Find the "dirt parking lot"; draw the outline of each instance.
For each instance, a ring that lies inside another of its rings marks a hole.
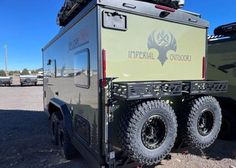
[[[72,161],[67,161],[60,156],[60,152],[56,147],[52,145],[48,128],[48,121],[47,117],[43,112],[42,86],[24,87],[15,86],[11,87],[0,87],[0,168],[7,168],[11,167],[16,168],[86,168],[88,167],[85,160],[79,157]],[[172,159],[167,161],[167,160],[162,161],[161,165],[156,167],[165,168],[173,168],[171,167],[180,168],[236,168],[236,141],[232,141],[230,142],[218,140],[212,147],[205,151],[205,157],[200,151],[196,151],[187,149],[174,150],[171,154]]]

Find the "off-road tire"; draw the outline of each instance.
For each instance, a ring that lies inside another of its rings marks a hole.
[[[177,135],[177,124],[176,117],[174,111],[169,104],[168,104],[163,101],[156,100],[152,101],[149,101],[139,104],[132,108],[128,108],[127,112],[124,112],[121,118],[119,126],[120,138],[121,143],[123,151],[133,160],[143,165],[155,165],[157,164],[168,155],[174,145],[175,140]],[[162,141],[160,145],[154,149],[150,149],[143,144],[142,137],[142,130],[146,122],[149,121],[152,116],[158,116],[163,122],[165,126],[165,136]]]
[[[57,116],[55,112],[51,114],[50,121],[50,122],[51,138],[54,145],[59,145],[59,136],[58,123],[59,121]]]
[[[61,150],[61,154],[68,160],[72,160],[78,153],[78,152],[72,143],[71,140],[70,136],[68,132],[64,126],[63,127],[63,122],[61,119],[59,122],[58,128],[59,126],[58,132],[59,130],[59,146]]]
[[[221,109],[219,103],[214,97],[210,96],[205,96],[198,98],[191,101],[187,109],[183,114],[181,118],[182,122],[178,125],[182,128],[181,131],[182,137],[184,141],[188,146],[197,148],[198,149],[203,149],[207,148],[212,145],[215,141],[216,140],[221,128],[222,118]],[[201,134],[199,130],[199,124],[201,116],[206,113],[210,113],[212,114],[210,118],[207,123],[212,122],[210,128],[206,134]],[[212,121],[211,120],[212,117]]]

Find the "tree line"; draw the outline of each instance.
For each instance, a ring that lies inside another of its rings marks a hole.
[[[21,71],[18,70],[10,71],[8,73],[9,76],[18,75],[29,75],[30,74],[29,70],[25,68],[26,69],[24,69]],[[4,76],[3,77],[7,76],[6,72],[4,70],[0,70],[0,76]],[[40,71],[38,70],[33,70],[32,69],[31,74],[36,74]]]

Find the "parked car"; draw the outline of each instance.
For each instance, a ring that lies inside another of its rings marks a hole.
[[[40,71],[39,73],[38,71],[37,78],[42,79],[44,75],[43,76],[43,72]]]
[[[3,85],[8,86],[6,85],[11,86],[12,85],[13,79],[12,77],[0,77],[0,85]]]
[[[37,76],[33,75],[20,75],[20,82],[21,86],[26,85],[35,85],[36,87],[37,83]]]

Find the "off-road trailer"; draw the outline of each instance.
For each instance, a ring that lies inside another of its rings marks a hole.
[[[216,99],[208,94],[227,92],[227,81],[206,81],[206,51],[208,23],[193,13],[175,9],[157,4],[132,0],[92,0],[83,8],[77,8],[81,10],[75,18],[68,22],[51,42],[43,48],[44,80],[44,108],[50,118],[53,142],[62,146],[66,158],[71,159],[77,151],[89,161],[91,167],[106,167],[110,168],[117,167],[156,165],[169,153],[174,144],[177,134],[189,145],[202,149],[210,146],[215,140],[219,132],[221,124],[221,109]]]

